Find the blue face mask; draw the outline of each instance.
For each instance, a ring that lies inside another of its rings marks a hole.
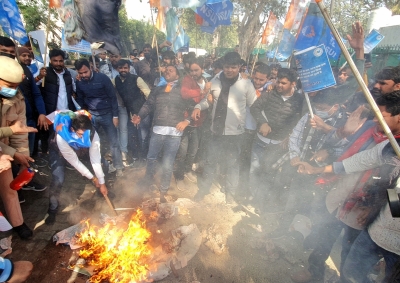
[[[5,87],[1,87],[0,92],[1,95],[5,97],[10,98],[14,97],[17,93],[18,88],[16,89],[9,88]]]

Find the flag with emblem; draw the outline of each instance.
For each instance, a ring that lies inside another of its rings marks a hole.
[[[0,0],[0,25],[4,32],[9,36],[23,45],[29,41],[25,28],[22,22],[21,17],[17,4],[15,0]]]

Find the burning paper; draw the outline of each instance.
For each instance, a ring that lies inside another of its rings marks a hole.
[[[78,243],[83,247],[79,254],[80,257],[85,259],[89,265],[97,266],[98,272],[88,280],[92,283],[99,283],[105,281],[122,283],[139,282],[146,280],[148,269],[148,262],[152,251],[148,241],[151,235],[149,231],[145,229],[142,210],[133,215],[126,229],[113,226],[112,223],[108,223],[103,227],[98,227],[91,225],[87,222],[88,228],[78,236]]]

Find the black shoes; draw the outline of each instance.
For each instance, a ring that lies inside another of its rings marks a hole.
[[[22,240],[29,240],[33,235],[33,231],[24,223],[21,225],[13,228],[13,229],[19,236]]]
[[[48,216],[45,220],[45,224],[48,225],[53,225],[55,223],[56,217],[56,213],[52,212],[48,212]]]

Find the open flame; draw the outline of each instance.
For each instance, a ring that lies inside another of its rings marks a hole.
[[[77,243],[83,246],[80,252],[80,257],[85,259],[88,264],[97,267],[98,272],[88,280],[92,283],[100,283],[104,281],[108,281],[112,283],[129,283],[145,281],[148,269],[148,263],[152,251],[148,241],[151,235],[149,231],[145,229],[145,223],[142,210],[138,210],[132,217],[126,229],[117,227],[109,223],[102,227],[97,227],[87,222],[88,229],[78,235],[78,239]]]

